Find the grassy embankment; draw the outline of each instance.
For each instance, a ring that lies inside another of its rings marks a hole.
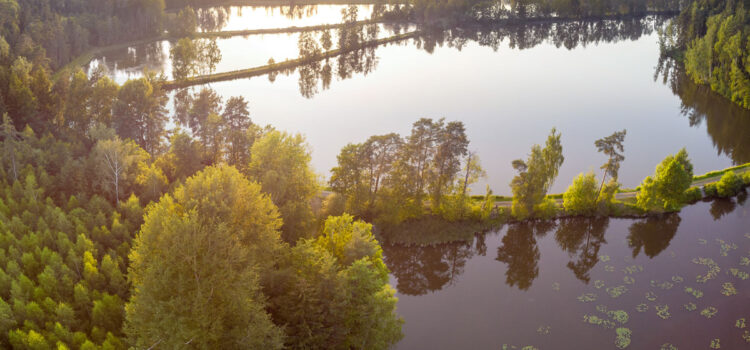
[[[361,49],[404,40],[414,37],[419,34],[418,30],[385,38],[369,41],[356,45],[341,49],[336,49],[324,52],[318,55],[288,60],[267,65],[245,69],[192,77],[176,81],[168,81],[162,86],[167,90],[189,87],[190,86],[238,79],[252,77],[266,74],[271,72],[295,68],[299,66]]]
[[[469,242],[473,239],[475,234],[499,229],[506,223],[518,222],[509,215],[513,197],[498,195],[494,197],[496,201],[496,213],[491,220],[484,222],[470,219],[453,222],[449,222],[437,216],[429,215],[420,218],[409,220],[396,226],[381,227],[380,236],[387,243],[405,245],[432,245],[453,242]],[[618,193],[608,216],[615,217],[635,218],[661,214],[661,212],[646,212],[636,206],[635,201],[639,188],[635,189],[626,189]],[[691,187],[700,189],[701,199],[694,198],[690,203],[711,198],[714,196],[706,193],[703,189],[705,185],[718,183],[722,176],[731,170],[738,175],[750,175],[750,163],[709,172],[701,175],[694,176]],[[562,206],[562,194],[551,194],[546,197],[555,199],[558,205],[558,210],[554,218],[568,217]],[[472,204],[476,205],[482,202],[485,196],[472,196]],[[750,185],[749,181],[745,180],[744,186]]]

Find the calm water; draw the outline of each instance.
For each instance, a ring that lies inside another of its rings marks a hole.
[[[384,247],[385,261],[392,271],[391,282],[398,290],[398,313],[405,318],[404,337],[396,349],[500,349],[503,344],[520,346],[532,345],[542,349],[615,349],[616,330],[584,322],[584,315],[594,315],[630,329],[632,333],[630,349],[659,349],[662,344],[670,343],[681,349],[707,349],[712,339],[718,338],[723,349],[746,349],[750,345],[742,339],[743,329],[735,328],[735,322],[741,318],[750,319],[750,280],[732,276],[732,269],[749,273],[750,269],[741,259],[750,257],[750,204],[744,202],[746,195],[741,198],[742,204],[732,201],[701,203],[684,208],[680,214],[645,220],[617,219],[577,219],[549,224],[508,225],[498,232],[478,236],[470,242],[420,248]],[[710,258],[720,269],[714,277],[702,283],[697,281],[697,276],[707,274],[710,267],[692,262],[696,258]],[[601,312],[602,306],[609,310],[624,310],[628,316],[627,323],[621,324]],[[729,281],[737,293],[729,296],[722,295],[723,285]],[[688,286],[704,293],[698,298],[684,291]],[[700,313],[710,307],[718,311],[710,319]],[[595,301],[581,302],[578,297],[588,293]],[[658,307],[668,306],[668,314],[657,315]],[[684,305],[694,303],[696,310],[688,311]],[[620,296],[616,292],[620,286],[625,288]]]
[[[197,30],[206,32],[211,31],[230,31],[239,30],[296,27],[310,26],[339,23],[341,16],[341,11],[348,8],[348,5],[296,5],[292,6],[233,6],[198,9],[199,21]],[[370,18],[373,7],[372,5],[356,5],[357,11],[357,20],[366,20]]]

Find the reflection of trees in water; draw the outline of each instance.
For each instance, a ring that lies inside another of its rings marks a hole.
[[[602,244],[606,244],[604,237],[605,232],[609,224],[609,218],[603,217],[597,217],[593,218],[570,218],[561,220],[555,235],[555,239],[562,250],[568,253],[571,258],[578,257],[575,261],[568,262],[567,267],[572,270],[577,278],[587,284],[590,280],[589,273],[598,261],[598,254]]]
[[[506,283],[510,286],[516,286],[521,290],[528,290],[539,273],[538,263],[540,258],[540,252],[535,236],[544,236],[555,226],[553,221],[529,221],[520,223],[509,225],[506,235],[502,238],[502,244],[498,249],[498,254],[496,260],[503,262],[507,264],[506,277]]]
[[[455,283],[458,276],[462,273],[466,263],[474,254],[471,243],[450,243],[431,246],[415,246],[383,245],[385,263],[397,280],[397,290],[401,293],[407,295],[421,295],[431,292],[440,290],[447,285]]]
[[[709,211],[715,221],[717,221],[727,214],[729,214],[735,210],[737,206],[735,201],[731,198],[717,198],[712,201]]]
[[[655,26],[662,24],[662,18],[653,16],[639,19],[587,21],[542,22],[519,25],[457,27],[445,30],[431,30],[423,28],[418,36],[413,38],[411,42],[416,48],[431,53],[438,47],[447,47],[461,50],[470,42],[475,42],[481,46],[487,46],[497,50],[506,39],[510,48],[517,49],[527,49],[548,42],[558,47],[572,48],[603,42],[615,42],[623,40],[635,40],[654,31]],[[324,63],[315,62],[299,67],[300,77],[299,85],[301,94],[307,98],[313,97],[322,90],[329,89],[332,76],[329,71],[334,71],[340,80],[352,78],[356,74],[367,75],[378,66],[377,47],[368,47],[342,53],[331,63],[327,58]],[[359,46],[363,43],[377,39],[380,31],[380,26],[376,24],[361,25],[356,23],[356,7],[350,7],[342,13],[342,21],[345,25],[338,29],[338,49],[345,49]],[[402,24],[392,23],[384,26],[390,35],[398,34],[407,28]],[[309,35],[303,39],[315,41],[316,45],[305,45],[309,47],[322,47],[326,51],[322,36]],[[300,52],[300,58],[311,57],[313,52]],[[268,77],[273,81],[276,75]]]
[[[633,258],[637,257],[642,250],[650,258],[655,257],[667,248],[675,235],[682,219],[676,212],[668,214],[653,216],[635,222],[629,227],[628,244],[632,251]]]
[[[151,43],[113,50],[106,52],[102,57],[97,59],[97,64],[111,74],[118,70],[134,72],[140,72],[146,69],[154,71],[159,71],[163,70],[167,56],[164,51],[163,41]]]
[[[732,159],[735,165],[750,162],[750,138],[747,133],[750,128],[750,112],[740,107],[712,91],[710,87],[696,84],[686,76],[681,67],[672,60],[662,57],[658,62],[654,78],[657,79],[661,77],[663,82],[669,86],[674,94],[680,97],[682,114],[687,117],[690,125],[698,127],[705,122],[706,129],[712,140],[718,154],[723,154]]]
[[[198,29],[202,32],[212,32],[219,31],[225,27],[230,17],[230,7],[226,6],[216,6],[218,7],[202,8],[198,8],[196,11],[198,25]]]

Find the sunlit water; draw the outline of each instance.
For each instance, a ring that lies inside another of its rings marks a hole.
[[[707,349],[712,339],[720,339],[721,349],[747,349],[750,343],[742,339],[748,328],[736,328],[737,319],[750,320],[750,279],[732,276],[732,270],[749,273],[750,253],[750,204],[722,201],[713,203],[701,203],[684,208],[680,214],[647,220],[617,219],[580,219],[534,227],[527,225],[509,225],[497,232],[478,236],[470,242],[422,248],[384,247],[386,263],[392,271],[391,282],[398,290],[398,312],[405,320],[404,337],[396,349],[500,349],[503,344],[521,346],[532,345],[540,349],[615,349],[616,327],[626,327],[632,331],[630,349],[658,349],[667,342],[681,349]],[[704,282],[698,282],[698,276],[706,276],[710,267],[692,262],[698,258],[710,258],[720,269],[714,277]],[[612,329],[584,322],[584,315],[593,315],[617,324]],[[623,311],[629,316],[624,325],[596,308]],[[731,283],[737,294],[723,295],[725,283]],[[700,299],[684,291],[688,286],[703,293]],[[582,302],[577,299],[587,293],[594,301]],[[657,306],[668,310],[659,317]]]
[[[227,31],[259,29],[313,26],[338,23],[341,19],[341,11],[348,8],[348,5],[298,5],[294,6],[232,6],[221,8],[212,8],[206,13],[214,18],[224,18],[212,21],[218,25],[213,26],[201,27],[200,22],[197,30],[202,31],[216,31],[220,30]],[[372,5],[356,5],[358,14],[357,20],[368,20],[372,11]]]

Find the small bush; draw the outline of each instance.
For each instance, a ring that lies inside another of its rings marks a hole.
[[[685,197],[687,202],[689,203],[693,203],[698,201],[702,199],[703,195],[702,191],[700,188],[696,187],[692,187],[685,191]]]
[[[710,183],[705,185],[704,184],[703,190],[707,198],[708,197],[716,197],[717,195],[717,188],[716,183]]]
[[[750,186],[750,172],[747,172],[742,175],[743,183],[746,186]]]
[[[557,206],[555,200],[547,198],[542,202],[534,207],[534,213],[537,218],[544,219],[550,219],[556,216],[557,210]]]
[[[743,184],[743,180],[732,171],[727,171],[716,184],[717,195],[724,198],[734,196],[742,188]]]
[[[566,211],[567,212],[573,215],[592,215],[596,209],[598,194],[598,188],[595,176],[591,171],[587,174],[580,173],[573,181],[563,196],[563,204]]]

